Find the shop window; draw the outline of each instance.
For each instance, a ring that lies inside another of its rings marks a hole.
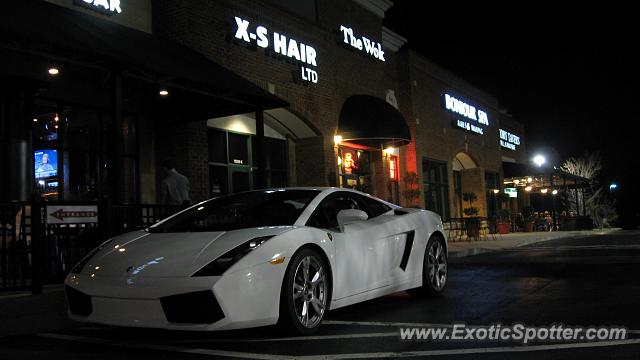
[[[228,134],[228,139],[229,157],[228,161],[230,164],[241,165],[249,165],[249,148],[248,150],[249,142],[248,142],[250,136],[231,133]]]
[[[444,219],[448,219],[450,217],[449,206],[449,188],[447,174],[447,164],[443,162],[428,160],[423,160],[423,182],[425,198],[425,209],[433,211],[441,215]]]
[[[220,130],[210,129],[208,134],[209,146],[210,192],[212,197],[230,193],[254,189],[255,184],[260,183],[257,158],[257,138],[253,136],[233,133]],[[265,167],[267,179],[267,187],[286,187],[288,182],[287,161],[287,145],[285,140],[269,138],[265,138],[266,162]]]
[[[213,130],[210,130],[208,134],[209,161],[210,162],[225,164],[227,163],[227,151],[226,132]]]
[[[370,153],[367,151],[342,146],[339,148],[338,165],[338,170],[340,183],[340,187],[356,189],[367,193],[370,192]]]

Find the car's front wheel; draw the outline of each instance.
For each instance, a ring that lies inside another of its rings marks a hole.
[[[305,335],[311,334],[317,331],[329,305],[329,273],[325,263],[317,252],[309,248],[305,248],[295,254],[289,263],[285,275],[281,291],[279,324],[283,330]]]

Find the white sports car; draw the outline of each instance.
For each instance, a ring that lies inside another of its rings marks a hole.
[[[112,238],[86,256],[72,271],[65,281],[70,316],[75,320],[113,325],[192,330],[225,330],[278,324],[301,335],[316,331],[327,311],[403,290],[415,295],[443,293],[447,279],[447,244],[440,216],[429,211],[399,207],[361,192],[338,188],[289,188],[245,192],[203,201],[144,230],[128,233]]]

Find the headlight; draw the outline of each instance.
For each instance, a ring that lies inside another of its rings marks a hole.
[[[228,269],[247,254],[260,246],[275,235],[268,236],[260,237],[252,239],[229,251],[216,259],[199,270],[192,276],[196,277],[203,276],[220,276]]]
[[[83,268],[96,253],[102,249],[109,243],[113,240],[109,239],[91,251],[84,257],[72,268],[71,273],[77,274],[81,273]]]

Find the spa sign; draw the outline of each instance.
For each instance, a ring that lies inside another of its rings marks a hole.
[[[444,108],[449,111],[454,113],[462,117],[455,120],[454,119],[453,126],[478,134],[483,135],[486,127],[489,126],[488,114],[484,111],[479,109],[448,94],[444,94]]]
[[[298,73],[296,76],[297,80],[314,84],[318,82],[317,63],[317,53],[314,47],[275,31],[270,31],[267,27],[260,25],[253,25],[247,20],[239,17],[235,17],[235,27],[234,38],[236,39],[269,51],[274,54],[296,61],[300,66]]]

